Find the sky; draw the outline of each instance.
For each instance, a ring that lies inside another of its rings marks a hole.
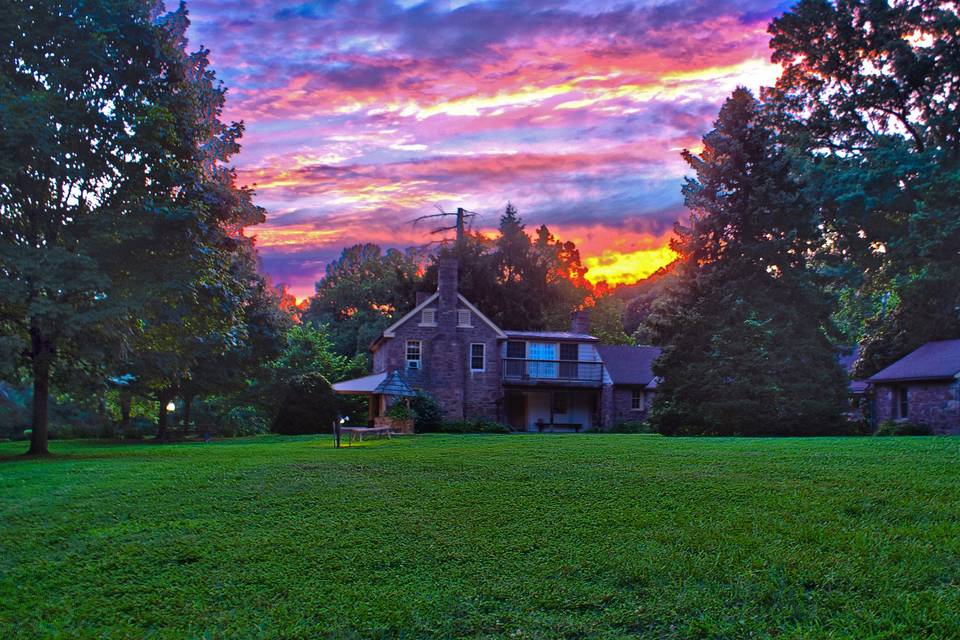
[[[253,228],[266,272],[300,298],[311,294],[325,267],[345,247],[362,241],[400,248],[427,243],[430,225],[411,225],[413,217],[463,207],[476,213],[475,230],[493,230],[508,200],[515,205],[530,231],[545,223],[558,238],[577,243],[591,280],[614,283],[639,279],[671,259],[668,244],[673,222],[685,215],[679,188],[689,171],[679,154],[685,147],[696,151],[723,101],[738,84],[755,89],[773,83],[780,69],[769,62],[767,23],[790,5],[762,0],[702,0],[625,2],[554,0],[513,1],[192,0],[190,45],[209,48],[214,69],[228,88],[225,118],[246,123],[242,152],[234,160],[241,183],[256,187],[256,202],[268,210],[267,223]]]

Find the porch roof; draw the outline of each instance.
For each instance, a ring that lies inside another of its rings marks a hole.
[[[334,391],[339,394],[373,394],[377,388],[386,379],[387,374],[384,372],[349,380],[339,382],[332,385]]]

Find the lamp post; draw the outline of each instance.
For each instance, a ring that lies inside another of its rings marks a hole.
[[[335,448],[339,448],[341,444],[341,431],[343,427],[349,420],[349,416],[344,416],[334,423]]]

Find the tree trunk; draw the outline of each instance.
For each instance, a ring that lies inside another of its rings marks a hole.
[[[34,322],[31,327],[31,353],[33,380],[32,423],[31,443],[27,455],[34,456],[44,456],[49,455],[48,444],[48,435],[49,421],[48,417],[50,372],[53,355],[52,346]]]
[[[159,405],[158,420],[158,428],[156,438],[163,441],[167,440],[168,420],[167,404],[174,396],[172,389],[162,389],[158,394]]]
[[[184,434],[188,433],[190,429],[191,415],[191,407],[193,396],[192,394],[185,394],[183,397],[184,403],[183,408],[182,423]]]
[[[124,389],[120,391],[121,427],[121,435],[125,435],[129,434],[131,416],[132,394],[129,390]]]

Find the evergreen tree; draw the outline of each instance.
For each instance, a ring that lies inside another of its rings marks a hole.
[[[817,224],[792,164],[765,120],[760,104],[746,89],[740,88],[724,103],[714,129],[703,138],[704,150],[698,157],[686,150],[684,157],[697,174],[683,186],[686,205],[691,210],[688,226],[677,225],[672,247],[678,253],[677,280],[668,296],[658,301],[647,325],[664,351],[653,370],[662,378],[651,420],[664,433],[763,434],[812,434],[830,430],[841,417],[847,385],[831,341],[831,300],[818,287],[806,258],[820,239]]]

